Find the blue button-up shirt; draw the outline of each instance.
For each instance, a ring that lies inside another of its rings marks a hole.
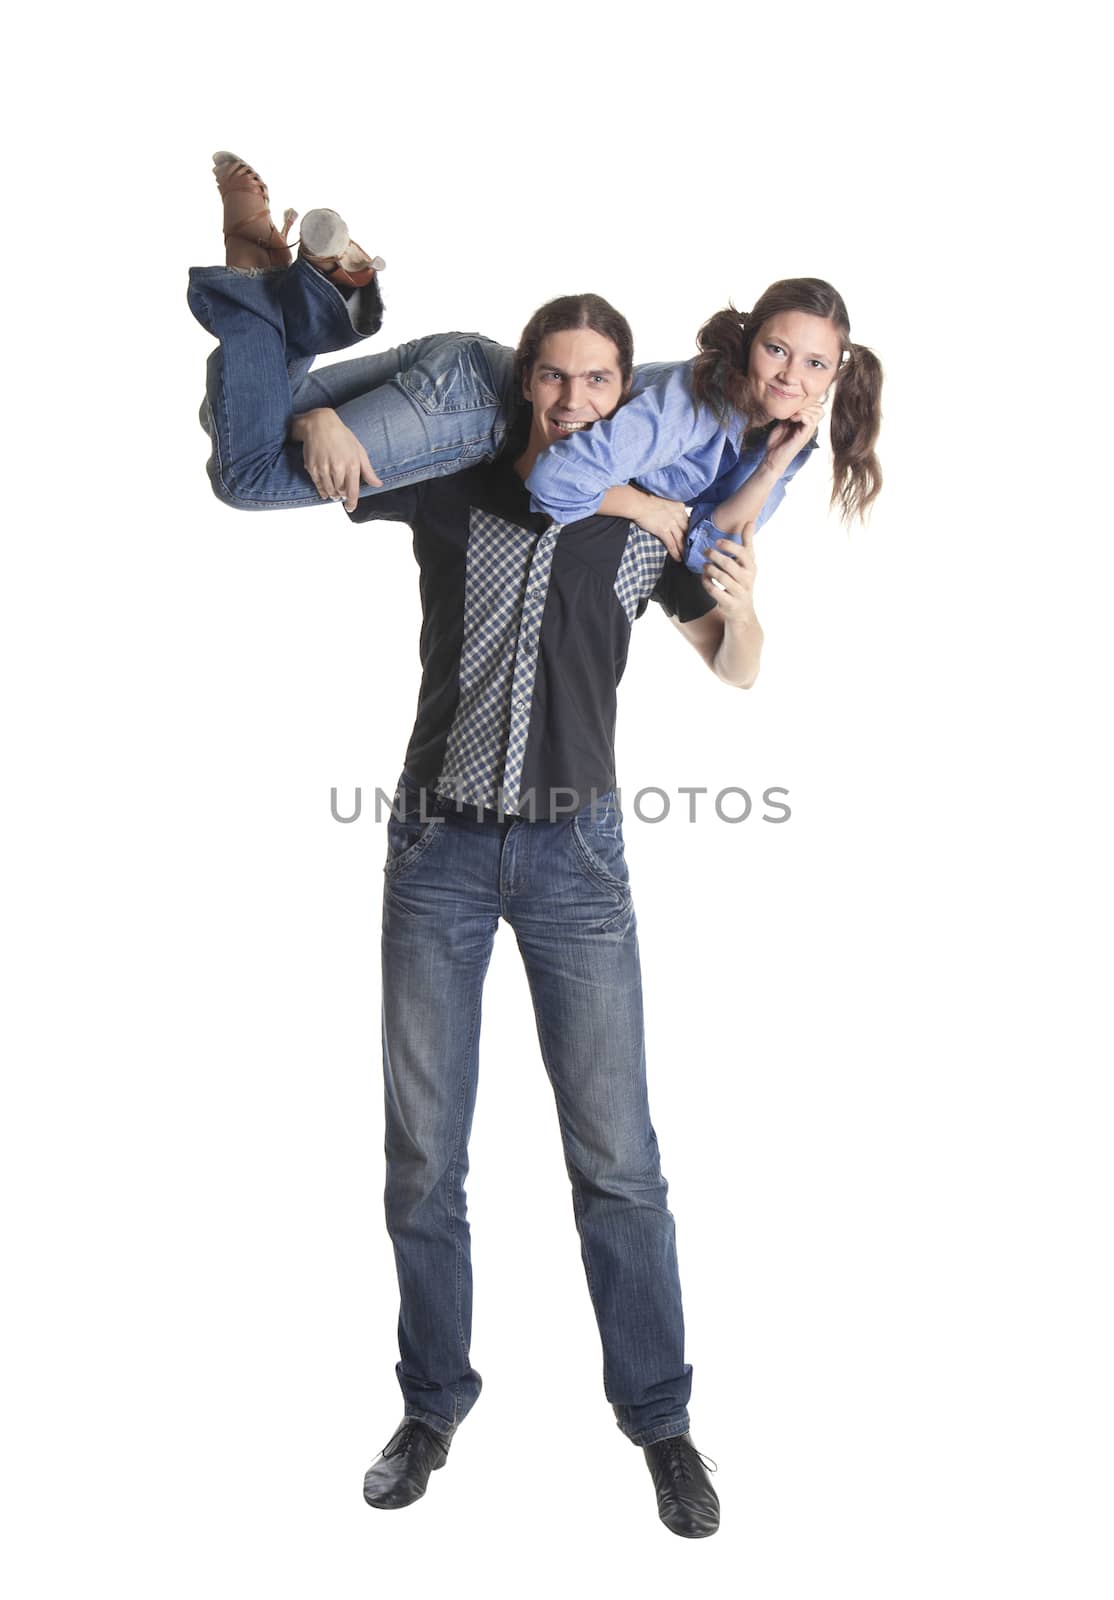
[[[649,363],[637,367],[632,388],[635,395],[610,418],[552,446],[539,457],[527,482],[532,506],[562,524],[595,514],[608,488],[636,480],[639,486],[656,495],[678,500],[692,507],[686,543],[685,565],[702,572],[708,549],[726,535],[712,522],[712,512],[750,477],[765,457],[765,439],[746,449],[738,444],[739,425],[729,434],[708,405],[695,403],[691,390],[692,360],[681,363]],[[815,437],[799,453],[771,489],[756,523],[761,528],[782,501],[787,484],[816,447]]]

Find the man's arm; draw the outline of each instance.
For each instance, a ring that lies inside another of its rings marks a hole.
[[[288,438],[303,445],[305,467],[322,500],[341,500],[349,514],[357,508],[361,480],[372,487],[382,488],[382,482],[375,472],[364,448],[357,437],[342,421],[336,411],[330,408],[316,408],[292,416],[288,428]]]
[[[421,507],[425,483],[418,483],[376,493],[358,500],[355,510],[347,514],[350,522],[357,523],[371,521],[387,521],[405,524],[413,528]]]
[[[750,522],[743,527],[741,546],[723,538],[708,554],[708,562],[701,583],[716,605],[703,616],[683,623],[675,614],[672,621],[720,680],[734,687],[750,688],[758,676],[764,634],[753,607],[753,589],[756,567],[753,551],[754,523]]]
[[[752,614],[750,622],[728,623],[718,607],[704,617],[682,624],[675,616],[672,620],[675,627],[698,652],[711,670],[724,682],[738,688],[750,688],[757,678],[764,635],[757,617]]]

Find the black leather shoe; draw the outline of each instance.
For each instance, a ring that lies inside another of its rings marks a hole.
[[[368,1504],[378,1508],[395,1509],[407,1506],[425,1495],[430,1472],[444,1466],[450,1441],[419,1420],[405,1418],[364,1477],[364,1497]]]
[[[705,1461],[693,1444],[688,1433],[663,1439],[643,1448],[656,1490],[659,1516],[666,1527],[679,1536],[693,1538],[710,1536],[718,1530],[720,1517],[718,1498],[705,1470]]]

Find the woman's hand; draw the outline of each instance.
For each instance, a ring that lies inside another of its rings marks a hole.
[[[818,398],[809,400],[790,418],[780,422],[771,430],[767,441],[766,462],[780,477],[816,433],[824,412],[824,401]]]
[[[720,539],[708,555],[702,579],[705,590],[715,601],[726,622],[754,622],[753,588],[757,570],[753,547],[755,522],[747,522],[742,533],[742,544],[727,538]]]
[[[672,557],[679,562],[684,558],[684,542],[688,527],[689,513],[684,503],[635,490],[639,497],[639,504],[633,518],[636,523],[663,543]]]
[[[292,439],[303,444],[305,469],[313,481],[321,498],[325,500],[342,500],[347,511],[352,512],[357,506],[361,479],[370,486],[382,488],[382,481],[376,474],[360,441],[331,408],[319,408],[292,417],[289,433]]]

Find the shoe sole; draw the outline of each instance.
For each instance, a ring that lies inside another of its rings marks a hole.
[[[306,252],[315,257],[340,257],[350,244],[350,234],[346,224],[339,214],[329,208],[320,208],[308,212],[302,221],[300,238]]]

